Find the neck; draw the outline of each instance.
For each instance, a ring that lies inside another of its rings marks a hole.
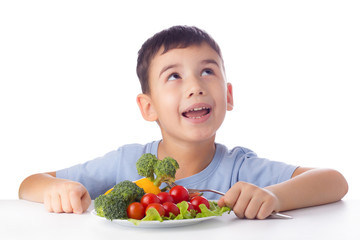
[[[192,142],[178,142],[163,140],[160,142],[158,150],[158,158],[161,159],[168,156],[176,159],[180,167],[177,171],[176,175],[176,179],[188,177],[200,172],[208,166],[212,160],[215,153],[215,147],[214,138],[207,141],[194,143]]]

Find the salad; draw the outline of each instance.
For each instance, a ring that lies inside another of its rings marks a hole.
[[[150,193],[145,194],[142,198],[140,202],[135,202],[130,204],[127,209],[128,219],[136,225],[143,221],[159,221],[178,220],[219,216],[226,212],[230,212],[230,208],[226,207],[220,208],[215,201],[208,201],[205,197],[197,195],[197,196],[190,197],[185,187],[181,186],[176,186],[168,192],[162,192],[157,195]]]
[[[145,177],[134,182],[126,180],[119,183],[105,193],[97,197],[94,202],[95,210],[97,215],[110,220],[119,219],[126,219],[137,225],[144,221],[167,221],[187,219],[201,218],[213,216],[221,216],[223,213],[232,211],[227,207],[220,208],[215,201],[209,201],[199,193],[193,194],[189,194],[188,190],[183,186],[177,185],[171,188],[159,189],[160,184],[164,182],[170,185],[175,182],[175,174],[179,166],[175,159],[168,157],[161,160],[157,159],[154,155],[148,153],[141,156],[136,165],[139,174]]]

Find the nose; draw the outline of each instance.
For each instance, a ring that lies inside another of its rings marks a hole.
[[[203,91],[201,90],[197,90],[199,91],[194,91],[189,93],[189,97],[193,96],[194,95],[203,95]]]
[[[206,94],[205,90],[201,83],[201,80],[194,77],[190,79],[188,79],[188,89],[186,94],[188,98],[195,96],[204,95]]]

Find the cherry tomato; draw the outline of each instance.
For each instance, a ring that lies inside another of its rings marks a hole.
[[[195,210],[194,206],[189,202],[187,202],[188,204],[188,210],[187,208],[188,211],[193,210]]]
[[[144,208],[146,208],[149,204],[154,203],[160,203],[160,199],[158,198],[156,194],[152,193],[146,193],[141,199],[140,201],[142,205],[143,203]]]
[[[190,202],[194,207],[197,212],[201,212],[200,208],[199,207],[200,204],[205,204],[205,205],[209,210],[210,206],[208,201],[205,197],[201,196],[196,196],[190,200]]]
[[[127,209],[127,215],[129,218],[141,220],[145,215],[145,209],[143,205],[141,203],[137,202],[134,202],[130,204]]]
[[[179,213],[180,215],[180,211],[178,207],[172,202],[166,202],[162,204],[164,205],[163,206],[165,210],[165,216],[168,217],[169,217],[170,212],[174,214],[176,217]]]
[[[174,201],[174,203],[179,203],[183,201],[189,201],[189,194],[188,190],[185,187],[178,185],[170,189],[169,194],[173,197]]]
[[[147,207],[145,212],[150,208],[155,208],[162,217],[165,216],[165,211],[166,213],[164,206],[159,203],[150,203]]]
[[[160,200],[160,201],[162,204],[166,202],[174,202],[173,197],[167,192],[161,192],[157,194],[157,195]]]

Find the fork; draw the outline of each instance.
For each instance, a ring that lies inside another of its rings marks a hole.
[[[191,194],[202,192],[210,192],[224,196],[226,194],[224,193],[216,190],[210,189],[187,189],[190,195]],[[293,217],[288,215],[276,212],[274,212],[269,215],[272,217],[282,219],[293,219]],[[174,183],[173,183],[168,183],[168,186],[172,188],[173,187],[178,185]]]

